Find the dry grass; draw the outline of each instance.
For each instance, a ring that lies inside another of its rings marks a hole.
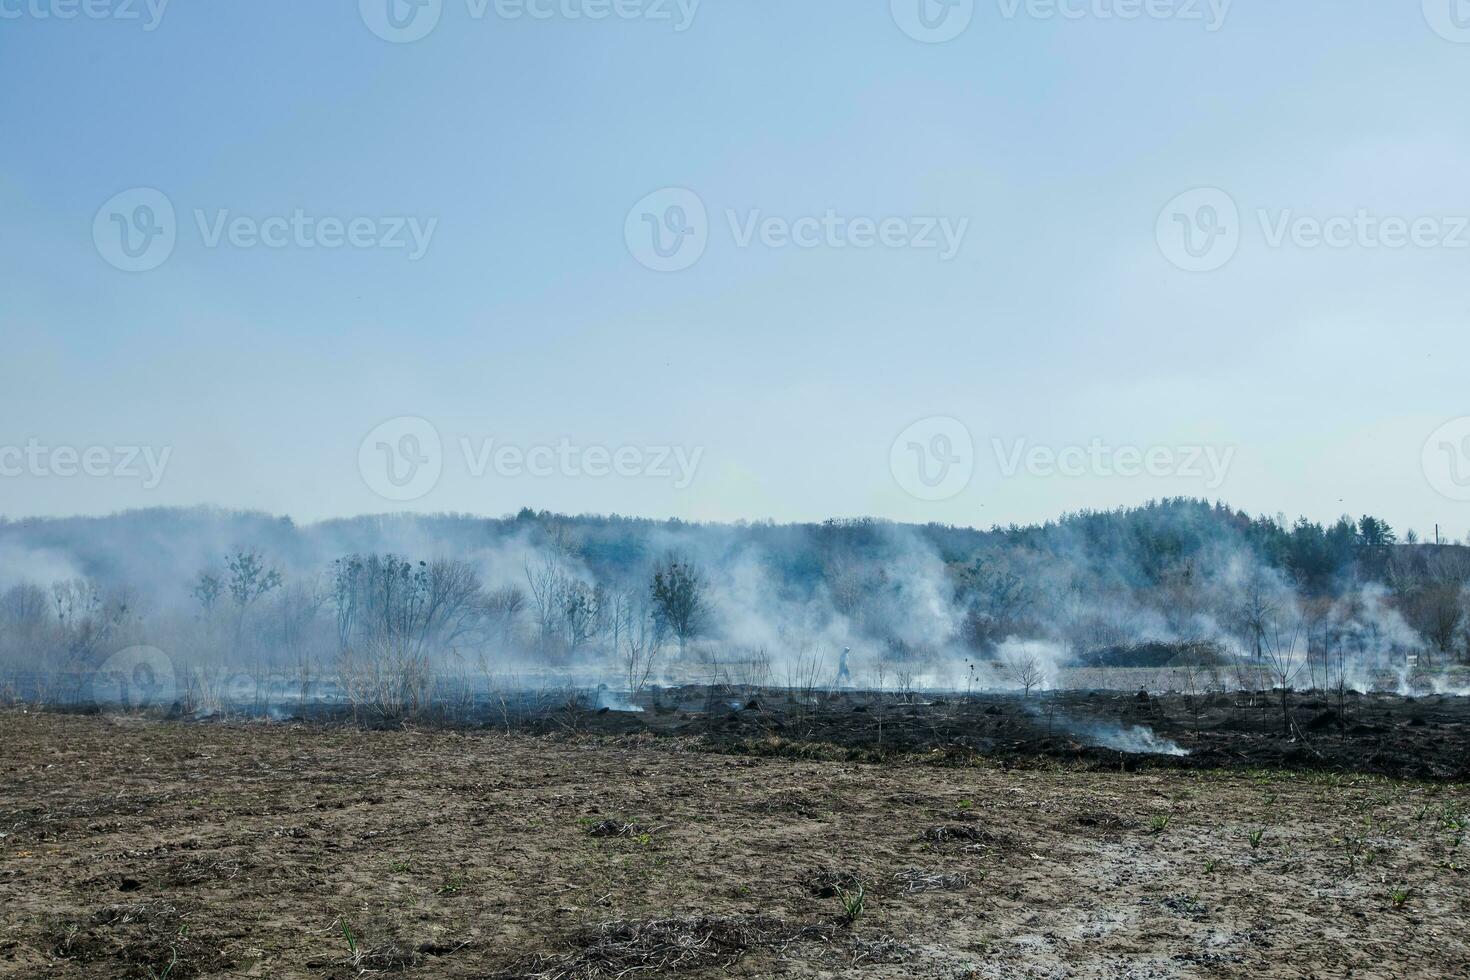
[[[1089,976],[1276,978],[1304,965],[1322,976],[1470,976],[1470,848],[1467,787],[1317,773],[1089,770],[1085,767],[834,763],[689,752],[685,743],[415,731],[367,732],[288,725],[110,724],[104,719],[0,712],[0,874],[0,977],[112,980],[267,978],[274,980],[484,980],[493,977],[815,980],[996,980]],[[861,916],[844,924],[843,896],[865,893]],[[1147,834],[1149,815],[1171,814],[1167,833]],[[589,837],[588,828],[607,817],[613,837]],[[355,935],[351,950],[338,926],[346,919]]]
[[[796,925],[771,916],[679,918],[607,922],[579,933],[572,941],[574,951],[557,959],[538,958],[526,972],[506,975],[517,980],[601,980],[641,974],[661,975],[710,967],[729,970],[752,950],[781,950],[796,942],[831,940],[832,927]]]
[[[965,873],[947,873],[914,868],[909,868],[895,873],[892,880],[906,892],[912,894],[928,892],[964,890],[971,885],[971,877]]]

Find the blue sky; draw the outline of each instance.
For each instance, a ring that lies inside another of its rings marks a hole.
[[[1470,492],[1426,460],[1464,448],[1469,248],[1456,219],[1470,214],[1470,118],[1458,104],[1470,78],[1470,44],[1436,3],[1234,2],[1211,31],[1203,0],[1155,0],[1160,16],[1120,20],[1114,0],[1070,0],[1068,18],[1044,5],[978,0],[966,29],[940,44],[903,31],[903,2],[703,0],[686,26],[674,1],[622,0],[627,17],[574,18],[588,0],[562,0],[542,19],[446,0],[427,37],[393,44],[369,30],[373,2],[168,4],[154,26],[143,1],[91,0],[103,16],[60,19],[68,0],[0,0],[0,255],[1,445],[34,451],[0,456],[0,513],[13,517],[208,503],[316,518],[396,509],[501,513],[525,506],[707,519],[873,516],[990,525],[1180,493],[1220,498],[1257,513],[1379,513],[1400,527],[1470,533]],[[667,187],[691,191],[706,210],[703,254],[680,272],[647,269],[625,234],[634,204]],[[1238,208],[1237,241],[1221,268],[1185,272],[1158,231],[1167,204],[1193,188],[1218,188]],[[954,256],[921,246],[857,247],[854,231],[803,249],[740,230],[771,219],[779,230],[831,212],[844,226],[897,218],[909,244],[931,219],[965,229]],[[160,191],[176,213],[173,251],[147,272],[117,269],[93,230],[133,216],[137,187]],[[300,213],[308,221],[366,219],[367,241],[392,242],[397,222],[433,229],[424,249],[253,244],[247,230]],[[473,470],[498,447],[630,450],[628,476],[558,462],[539,477],[508,464]],[[1005,460],[1037,448],[1077,459],[1083,447],[1169,454],[1155,474],[1119,475],[1094,454],[1075,476],[1038,462],[1007,474]],[[398,494],[372,472],[378,453],[434,454],[434,477]],[[1314,245],[1307,230],[1273,245],[1270,228],[1367,214],[1345,247]],[[1383,220],[1427,221],[1424,246],[1370,247]],[[105,448],[113,461],[101,475],[69,475],[56,447]],[[931,494],[903,470],[908,454],[935,474],[948,458],[964,472]],[[169,453],[159,480],[123,465],[128,446]],[[973,449],[933,441],[935,418],[958,420]],[[401,442],[404,417],[427,421],[440,448]],[[698,466],[687,482],[657,458],[677,448]],[[246,233],[210,244],[210,228],[243,217]],[[1208,448],[1229,464],[1218,476],[1189,462]]]

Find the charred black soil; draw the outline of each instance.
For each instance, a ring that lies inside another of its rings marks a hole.
[[[572,700],[501,720],[512,730],[687,737],[714,751],[863,761],[924,754],[937,761],[982,758],[1018,764],[1031,760],[1066,760],[1098,768],[1300,769],[1451,781],[1470,779],[1470,698],[1447,696],[1403,697],[1389,694],[1291,695],[1284,713],[1279,693],[1162,695],[1067,691],[1022,695],[881,696],[865,692],[818,693],[799,698],[788,691],[689,687],[644,694],[635,700],[642,712],[597,710]]]

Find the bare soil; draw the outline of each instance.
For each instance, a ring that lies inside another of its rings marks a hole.
[[[735,745],[697,732],[590,734],[584,726],[549,734],[357,729],[300,724],[204,724],[7,710],[0,717],[0,975],[31,978],[360,977],[486,978],[737,977],[1466,977],[1470,967],[1466,786],[1349,772],[1107,766],[1103,757],[955,754],[926,749],[879,763],[709,751]],[[795,735],[750,734],[799,748]]]

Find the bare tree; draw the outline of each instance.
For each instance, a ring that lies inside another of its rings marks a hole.
[[[1451,657],[1466,617],[1466,590],[1470,580],[1470,556],[1459,549],[1434,548],[1430,549],[1397,549],[1387,563],[1388,579],[1398,606],[1404,616],[1436,653],[1443,657]]]
[[[625,617],[619,632],[619,644],[617,648],[627,680],[630,697],[635,696],[647,686],[654,672],[663,642],[663,632],[656,623],[651,609],[644,603],[633,604],[630,597],[625,597],[620,605]]]
[[[340,648],[397,646],[416,656],[451,646],[477,629],[483,605],[483,590],[472,564],[454,559],[412,562],[399,556],[374,554],[339,560],[335,565],[331,596],[338,609],[338,632]]]
[[[486,628],[500,644],[508,646],[514,642],[520,619],[527,603],[527,596],[524,590],[516,586],[507,585],[485,594],[483,605],[483,617]]]
[[[806,722],[815,706],[815,694],[820,678],[824,673],[823,658],[819,653],[808,654],[804,646],[787,664],[785,685],[792,698],[793,704],[793,713],[797,722]]]
[[[1262,657],[1266,629],[1276,612],[1278,604],[1267,573],[1258,566],[1253,566],[1244,585],[1241,596],[1234,610],[1237,625],[1253,652],[1254,658],[1259,661]]]
[[[468,561],[440,558],[427,563],[421,561],[415,575],[419,577],[415,587],[421,602],[416,626],[418,651],[423,651],[427,646],[450,647],[476,630],[483,605],[483,590],[477,573]]]
[[[708,586],[703,573],[688,560],[670,556],[654,569],[650,590],[656,623],[676,639],[682,654],[690,640],[702,634],[707,626],[710,611],[707,596]]]
[[[125,591],[105,593],[92,581],[78,579],[54,584],[51,592],[58,640],[54,654],[58,658],[55,668],[64,689],[71,700],[80,700],[85,680],[107,646],[124,645],[120,635],[132,616],[131,600]]]
[[[1303,619],[1298,616],[1288,627],[1273,620],[1263,632],[1262,652],[1265,665],[1270,671],[1273,682],[1279,690],[1283,719],[1283,734],[1288,737],[1293,733],[1290,709],[1290,693],[1296,679],[1306,666],[1307,659],[1303,645]]]
[[[0,597],[0,625],[7,639],[21,647],[34,646],[49,622],[50,604],[46,591],[36,584],[21,583],[6,590]]]
[[[1326,689],[1331,692],[1336,702],[1339,726],[1346,724],[1347,710],[1346,705],[1350,674],[1352,669],[1349,654],[1348,637],[1335,633],[1330,636],[1324,654]]]
[[[1183,560],[1161,572],[1157,588],[1164,618],[1176,636],[1186,643],[1200,639],[1200,618],[1205,608],[1207,595],[1198,568],[1193,560]]]
[[[569,580],[564,583],[560,596],[563,633],[568,649],[576,651],[601,633],[606,623],[609,610],[606,590],[600,585],[589,586],[577,580]]]
[[[295,681],[299,702],[304,704],[308,700],[312,680],[316,673],[316,666],[313,661],[313,627],[318,623],[321,610],[328,597],[318,589],[298,582],[282,588],[276,602],[273,617],[275,626],[274,637]]]
[[[194,585],[190,590],[190,594],[200,605],[206,614],[212,613],[224,591],[224,582],[219,576],[206,570],[199,572]]]
[[[234,609],[234,635],[237,648],[241,638],[247,614],[258,600],[281,586],[283,578],[278,570],[268,567],[259,553],[252,550],[242,550],[226,557],[227,574],[225,584]]]
[[[1203,695],[1208,693],[1213,689],[1210,667],[1191,661],[1182,666],[1184,682],[1184,697],[1186,706],[1193,716],[1195,734],[1199,735],[1199,728],[1204,699]]]
[[[558,562],[550,558],[544,558],[534,564],[528,560],[524,567],[534,615],[538,642],[543,650],[551,646],[556,638],[563,613],[561,602],[567,576]]]
[[[1030,691],[1044,682],[1044,669],[1041,661],[1032,651],[1024,649],[1006,656],[1004,666],[1007,676],[1023,689],[1023,697],[1029,697]]]
[[[911,702],[913,696],[915,671],[912,666],[906,663],[901,663],[895,668],[895,681],[898,694],[901,700],[905,703]]]
[[[475,632],[484,595],[474,568],[465,561],[446,559],[415,562],[391,554],[356,556],[336,563],[332,594],[338,605],[339,676],[356,711],[387,724],[416,716],[430,701],[434,680],[429,654],[448,649]]]

